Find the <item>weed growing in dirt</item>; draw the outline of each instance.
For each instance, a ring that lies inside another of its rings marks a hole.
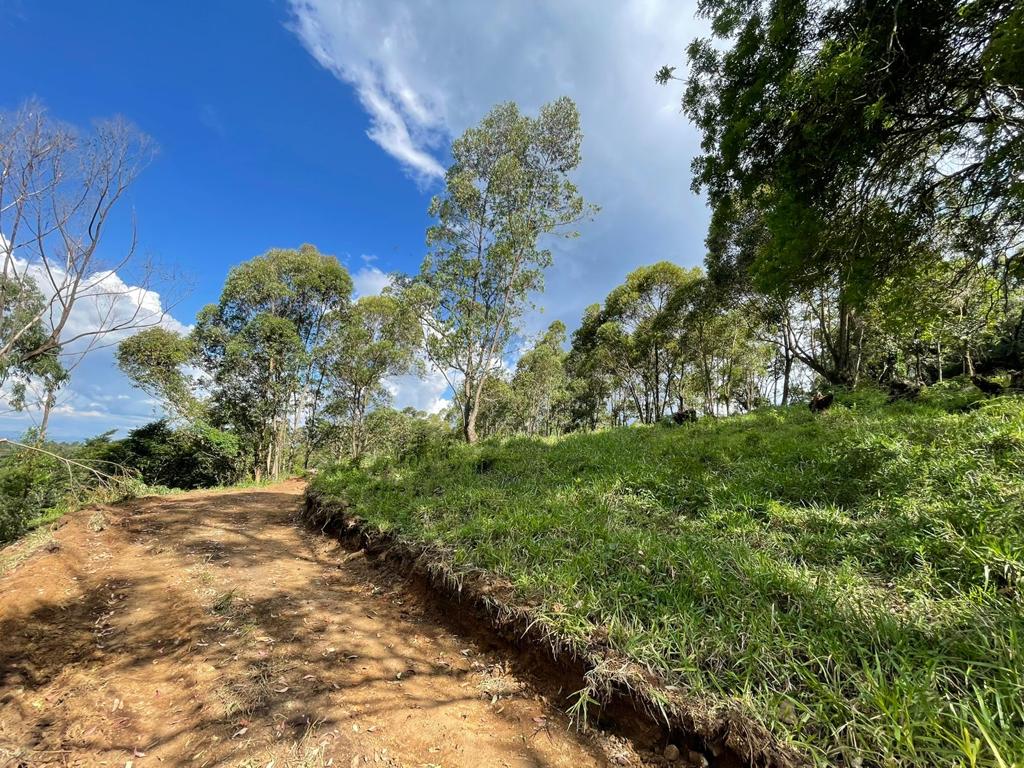
[[[690,713],[705,720],[730,706],[819,765],[927,765],[1008,766],[1024,764],[1024,404],[1017,396],[985,400],[954,383],[931,388],[919,402],[888,404],[880,393],[849,394],[823,415],[800,406],[670,428],[626,428],[547,441],[522,439],[451,448],[444,456],[359,469],[341,465],[315,478],[310,492],[417,546],[427,546],[459,573],[482,570],[508,581],[541,622],[580,647],[605,642],[685,694]]]
[[[230,614],[232,611],[237,591],[233,589],[222,594],[213,604],[210,610],[215,614],[223,616]]]
[[[245,674],[227,681],[217,692],[227,718],[233,718],[240,715],[249,718],[263,711],[272,697],[275,686],[283,687],[281,676],[293,666],[283,659],[271,657],[253,660],[248,664]]]

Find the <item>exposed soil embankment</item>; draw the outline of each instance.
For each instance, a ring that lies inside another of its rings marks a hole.
[[[765,733],[736,712],[719,711],[697,720],[687,702],[644,670],[613,651],[601,637],[582,649],[567,642],[538,621],[531,605],[516,596],[510,586],[482,572],[453,573],[443,556],[424,546],[402,540],[399,536],[378,530],[339,505],[307,491],[304,519],[312,526],[340,541],[352,551],[362,553],[382,572],[409,579],[409,588],[435,606],[451,629],[515,660],[516,667],[532,677],[553,701],[598,730],[615,734],[631,742],[645,764],[720,766],[726,768],[743,765],[788,766],[799,764],[798,756],[781,750]],[[581,709],[578,703],[584,690],[591,703]],[[670,762],[664,755],[674,756],[677,749],[679,757]]]

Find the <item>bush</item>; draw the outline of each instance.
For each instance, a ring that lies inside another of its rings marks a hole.
[[[66,471],[57,459],[29,451],[14,448],[0,457],[0,544],[13,540],[24,533],[31,520],[42,512],[55,506],[63,500],[68,490]],[[31,440],[33,436],[29,435],[24,439]]]
[[[127,467],[138,471],[147,485],[186,489],[191,489],[228,484],[238,479],[238,441],[235,435],[205,425],[189,426],[174,430],[165,420],[159,420],[135,429],[111,451],[110,458]]]
[[[115,441],[109,432],[76,444],[45,443],[36,451],[11,445],[0,457],[0,543],[11,541],[32,527],[54,520],[66,511],[91,503],[109,503],[166,488],[190,489],[228,484],[238,479],[238,444],[236,436],[204,425],[173,429],[163,419],[131,431],[125,440]],[[28,446],[36,444],[36,435],[30,431],[20,442]]]
[[[140,492],[142,484],[137,472],[123,466],[118,457],[118,443],[111,440],[112,431],[78,444],[46,443],[38,444],[37,435],[31,431],[18,442],[31,448],[8,444],[8,449],[0,458],[0,543],[13,540],[29,529],[57,519],[66,511],[91,503],[106,503],[129,497]]]

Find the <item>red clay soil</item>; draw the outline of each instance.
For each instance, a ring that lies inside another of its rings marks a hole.
[[[397,766],[490,767],[637,765],[630,745],[613,737],[585,737],[570,727],[564,715],[501,655],[453,632],[427,599],[333,541],[303,530],[296,522],[303,488],[294,482],[261,489],[195,493],[145,499],[101,511],[87,510],[68,516],[50,544],[0,579],[0,766],[95,765],[141,768],[148,766]]]

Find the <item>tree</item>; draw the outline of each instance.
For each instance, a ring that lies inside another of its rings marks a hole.
[[[118,366],[133,383],[147,393],[161,400],[166,410],[174,417],[190,421],[202,419],[205,413],[203,404],[196,394],[198,387],[195,377],[187,374],[185,368],[195,362],[197,354],[194,340],[162,327],[157,327],[144,330],[122,341],[115,352]]]
[[[508,436],[521,432],[524,424],[518,419],[520,415],[517,409],[518,399],[507,376],[502,371],[488,378],[482,388],[476,423],[478,434],[485,438]]]
[[[231,270],[225,283],[217,310],[212,316],[224,332],[235,333],[254,318],[267,314],[286,319],[294,329],[303,354],[295,361],[303,367],[295,372],[294,385],[287,394],[288,402],[282,405],[277,418],[282,422],[276,429],[279,444],[276,449],[283,453],[276,460],[279,465],[285,461],[286,441],[289,430],[296,433],[304,419],[314,427],[322,403],[323,375],[321,348],[327,332],[326,321],[329,316],[345,309],[350,301],[352,282],[347,270],[333,256],[321,254],[314,245],[304,244],[298,249],[274,249]],[[310,445],[305,454],[308,462]]]
[[[594,353],[601,356],[604,364],[626,390],[638,418],[644,423],[654,423],[663,417],[677,389],[687,351],[683,338],[684,328],[683,321],[696,298],[703,279],[700,269],[687,270],[669,262],[663,262],[639,268],[628,274],[625,282],[610,293],[599,316],[594,320],[600,324],[592,338]]]
[[[13,380],[9,403],[15,408],[22,408],[30,385],[38,383],[45,416],[39,439],[44,438],[45,422],[55,391],[67,378],[68,364],[59,355],[81,357],[112,334],[121,334],[162,321],[163,311],[137,299],[148,289],[152,271],[146,267],[136,286],[128,286],[114,275],[132,263],[137,245],[134,230],[123,253],[102,263],[99,255],[117,208],[154,151],[150,139],[122,120],[97,122],[91,134],[79,133],[50,119],[39,104],[31,101],[14,113],[0,113],[0,352],[0,385]],[[84,303],[90,305],[90,322],[69,324],[74,310]]]
[[[46,302],[33,281],[24,275],[0,276],[0,303],[2,307],[0,318],[0,340],[8,342],[6,354],[0,356],[0,387],[4,387],[8,405],[14,410],[22,410],[26,405],[30,389],[36,382],[41,385],[44,408],[44,421],[38,434],[40,440],[45,438],[45,420],[53,403],[54,393],[66,381],[68,373],[58,356],[59,347],[51,347],[41,354],[35,351],[46,345],[49,334],[41,316],[45,313]]]
[[[566,327],[561,321],[554,321],[533,347],[524,353],[517,362],[516,369],[511,382],[517,431],[522,431],[530,435],[550,435],[561,430],[567,394],[566,389],[567,381],[564,346],[566,338]]]
[[[229,425],[241,435],[242,441],[251,451],[253,473],[256,480],[266,477],[277,478],[282,474],[287,453],[288,429],[288,408],[301,382],[301,372],[306,366],[308,358],[293,324],[284,318],[269,314],[259,314],[230,336],[207,346],[218,345],[216,364],[212,371],[215,386],[213,416],[216,423]],[[199,324],[206,322],[208,316],[200,315]]]
[[[405,373],[412,364],[415,347],[420,331],[416,316],[393,295],[361,297],[348,311],[331,316],[329,332],[323,351],[325,377],[331,398],[327,410],[343,419],[350,437],[349,444],[350,455],[355,459],[361,458],[367,448],[366,416],[373,405],[386,402],[388,393],[384,386],[384,377]]]
[[[476,421],[485,382],[498,370],[530,294],[543,289],[543,271],[551,262],[551,252],[538,244],[541,236],[566,233],[565,228],[580,219],[588,209],[568,175],[579,165],[581,134],[577,109],[569,98],[561,98],[543,107],[537,119],[522,115],[514,103],[501,104],[452,144],[453,163],[446,173],[444,193],[433,200],[429,211],[438,221],[427,232],[429,252],[417,277],[403,281],[404,301],[417,308],[424,332],[423,347],[430,361],[448,378],[460,409],[464,439],[469,443],[477,440]]]
[[[1024,91],[1021,86],[1021,36],[1024,31],[1024,11],[1009,1],[916,3],[847,1],[813,5],[793,0],[762,0],[741,4],[726,0],[706,0],[700,5],[720,43],[698,39],[689,48],[691,72],[682,104],[703,134],[703,153],[694,161],[694,188],[706,191],[713,211],[709,240],[709,268],[713,276],[721,265],[749,274],[755,287],[808,319],[806,337],[814,341],[815,351],[797,354],[832,384],[856,382],[869,332],[865,324],[866,305],[893,280],[911,280],[936,259],[982,262],[995,266],[1019,258],[1024,191],[1019,182],[1024,168]],[[656,77],[663,83],[675,77],[667,66]]]
[[[598,352],[596,334],[601,322],[601,304],[592,304],[585,309],[580,325],[572,335],[570,350],[565,359],[565,366],[568,377],[568,400],[569,422],[573,429],[596,429],[600,423],[615,389],[614,378],[610,372],[610,367]]]
[[[703,132],[705,153],[695,161],[695,185],[707,190],[715,213],[760,195],[773,242],[754,264],[765,282],[799,284],[842,273],[857,301],[881,280],[915,261],[920,244],[940,241],[990,257],[1019,246],[1021,213],[1024,197],[1017,180],[1024,167],[1021,147],[1024,113],[1019,40],[1024,28],[1024,13],[1012,2],[865,3],[856,1],[819,5],[783,0],[738,5],[726,0],[709,0],[701,5],[717,36],[734,44],[725,50],[698,39],[689,49],[692,71],[684,101],[685,110]]]
[[[205,306],[198,314],[194,330],[187,340],[161,329],[153,329],[123,341],[118,352],[119,364],[138,386],[162,398],[169,412],[201,429],[209,425],[236,434],[248,463],[247,468],[256,479],[279,476],[294,455],[291,437],[315,420],[322,401],[324,345],[329,318],[347,310],[352,284],[349,275],[334,257],[321,254],[313,246],[305,245],[298,249],[274,249],[230,270],[218,303]],[[190,366],[200,369],[201,377],[186,372]],[[317,434],[307,427],[303,433]],[[198,396],[207,389],[208,397]]]

